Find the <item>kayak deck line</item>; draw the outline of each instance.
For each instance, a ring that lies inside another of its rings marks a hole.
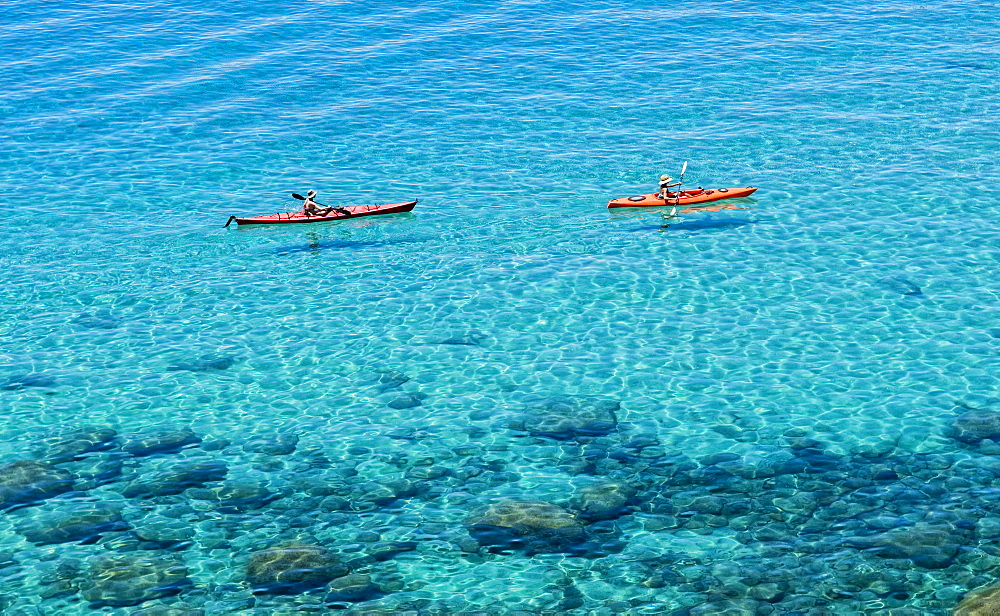
[[[706,189],[701,188],[668,193],[666,200],[658,193],[654,193],[609,200],[607,208],[634,207],[644,207],[681,206],[745,197],[756,191],[757,187],[748,186],[741,188],[728,188]]]
[[[311,215],[300,211],[294,212],[283,212],[267,215],[244,217],[235,216],[230,219],[241,225],[264,224],[290,224],[311,223],[349,219],[366,216],[392,214],[412,211],[419,200],[412,201],[390,204],[378,204],[343,207],[322,215]],[[346,212],[337,210],[346,210]]]

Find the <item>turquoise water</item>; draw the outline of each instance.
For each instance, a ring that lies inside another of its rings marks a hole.
[[[210,7],[167,0],[137,4],[0,3],[0,122],[2,127],[0,257],[0,457],[5,466],[0,500],[0,606],[10,614],[126,613],[161,605],[213,614],[261,614],[351,610],[361,613],[776,614],[948,614],[968,591],[1000,581],[997,443],[1000,439],[997,166],[1000,57],[995,3],[898,1],[840,6],[817,2],[543,3],[424,3],[290,2]],[[660,173],[676,174],[687,160],[686,186],[760,186],[739,208],[664,219],[656,210],[606,209],[607,199],[653,191]],[[303,226],[222,228],[228,216],[293,210],[310,187],[322,202],[346,205],[421,200],[413,213]],[[294,586],[267,586],[252,574],[260,554],[294,540],[345,566]],[[514,526],[498,523],[497,504],[539,511],[529,500],[559,508]],[[347,570],[371,583],[352,597],[336,591]],[[111,587],[110,558],[132,590]],[[216,495],[240,488],[255,496],[239,503]]]

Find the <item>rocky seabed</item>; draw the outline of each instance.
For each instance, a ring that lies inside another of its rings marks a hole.
[[[943,454],[902,451],[891,439],[868,440],[843,453],[798,428],[787,428],[772,446],[757,441],[762,420],[744,418],[713,428],[735,442],[752,443],[752,455],[723,452],[700,457],[668,443],[653,424],[619,422],[621,404],[612,398],[538,397],[493,413],[474,411],[460,428],[397,424],[367,445],[347,431],[206,435],[182,424],[149,426],[132,433],[105,426],[66,426],[32,448],[33,455],[4,461],[0,471],[3,549],[0,553],[0,603],[6,615],[101,613],[171,616],[206,614],[292,614],[332,611],[351,614],[774,614],[987,615],[1000,611],[1000,444],[1000,409],[957,407],[947,429],[955,448]],[[535,476],[565,475],[570,490],[544,490]],[[425,396],[405,395],[391,400],[403,409],[419,405]],[[404,374],[380,377],[387,392],[407,381]]]

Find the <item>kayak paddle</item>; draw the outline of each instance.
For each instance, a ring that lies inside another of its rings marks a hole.
[[[675,188],[676,192],[675,202],[668,217],[672,217],[676,215],[677,210],[681,196],[681,187],[683,183],[683,178],[686,171],[688,165],[688,161],[685,161],[682,167],[678,183]]]
[[[294,198],[305,201],[306,197],[296,193],[291,193]],[[315,203],[322,206],[327,207],[333,207],[314,201],[313,202]]]
[[[685,161],[682,167],[677,188],[677,203],[679,206],[679,201],[681,194],[681,187],[683,183],[683,178],[685,174],[688,165],[688,161]]]

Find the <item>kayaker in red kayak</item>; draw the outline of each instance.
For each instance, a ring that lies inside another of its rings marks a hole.
[[[303,204],[303,213],[308,216],[315,215],[322,215],[318,209],[318,205],[313,199],[318,195],[317,191],[309,189],[306,194],[306,198]],[[329,212],[331,208],[328,208],[325,213]]]
[[[679,182],[675,183],[671,183],[672,179],[668,174],[664,174],[660,176],[660,180],[659,185],[660,189],[659,193],[661,198],[665,200],[668,198],[669,189],[673,187],[678,186],[682,183]]]
[[[328,206],[318,203],[313,199],[319,194],[314,190],[308,190],[304,200],[302,213],[308,216],[326,216],[335,211],[343,215],[350,216],[351,212],[345,208],[334,206]],[[298,198],[303,198],[299,195],[294,195]],[[321,209],[317,206],[321,206],[325,209]]]

